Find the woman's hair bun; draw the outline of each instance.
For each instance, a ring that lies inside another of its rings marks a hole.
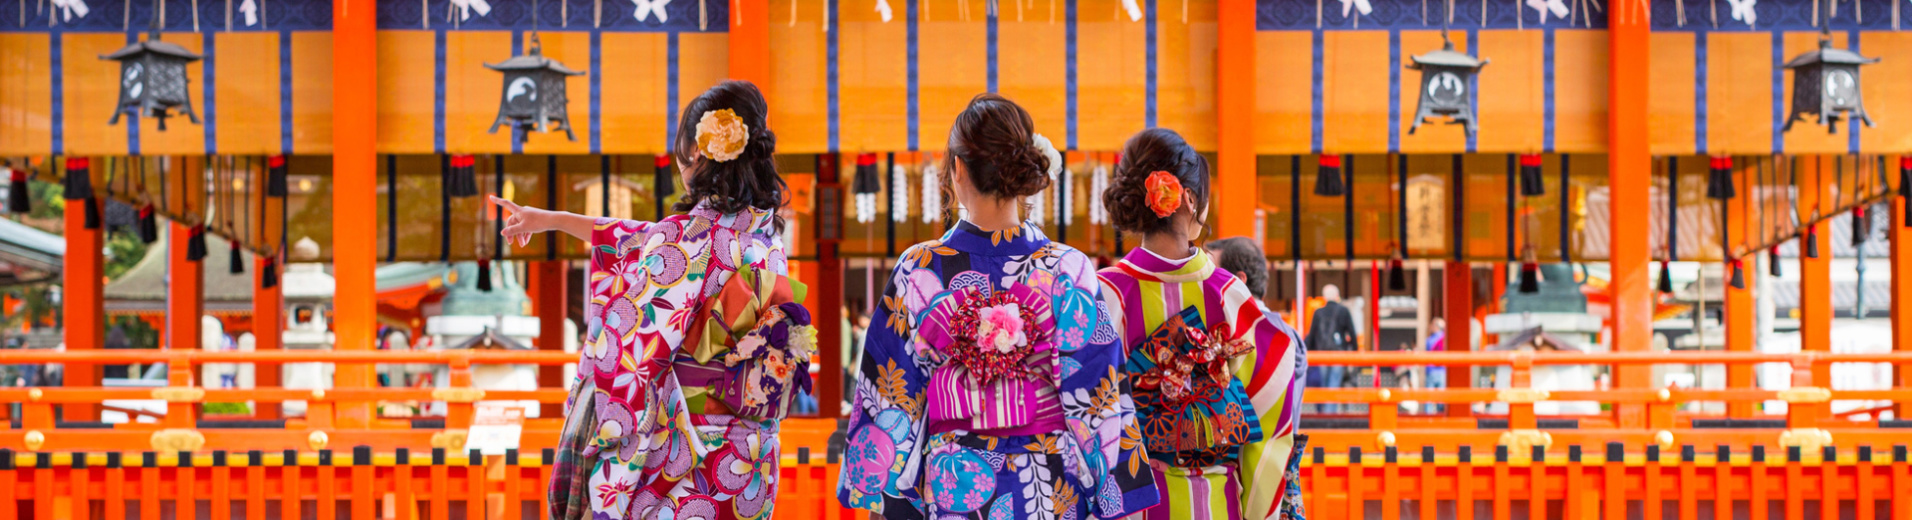
[[[1159,127],[1141,131],[1127,141],[1103,197],[1105,206],[1114,225],[1120,230],[1143,235],[1170,230],[1173,214],[1168,217],[1160,217],[1148,206],[1146,184],[1148,178],[1153,172],[1164,171],[1173,175],[1198,206],[1208,201],[1208,165],[1206,159],[1200,155],[1175,131]]]
[[[969,179],[981,193],[998,198],[1020,198],[1039,193],[1049,186],[1049,157],[1033,143],[1034,129],[1033,119],[1027,111],[1012,101],[995,93],[985,93],[974,97],[952,125],[948,144],[950,152],[945,160],[944,171],[954,171],[954,163],[960,160],[967,170]]]

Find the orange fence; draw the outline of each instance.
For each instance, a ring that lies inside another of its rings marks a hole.
[[[1307,392],[1308,402],[1367,404],[1364,414],[1306,417],[1311,450],[1304,458],[1304,487],[1314,519],[1428,517],[1480,511],[1502,518],[1696,518],[1701,509],[1741,518],[1800,518],[1807,509],[1844,518],[1912,518],[1912,511],[1893,497],[1912,496],[1901,421],[1859,422],[1830,412],[1833,400],[1887,401],[1893,411],[1912,401],[1912,389],[1836,390],[1828,388],[1829,366],[1839,363],[1912,363],[1912,352],[1869,354],[1702,352],[1616,353],[1320,353],[1310,355],[1311,366],[1387,366],[1508,367],[1512,389],[1318,389]],[[0,503],[0,518],[120,518],[123,511],[162,512],[192,503],[205,519],[298,507],[297,517],[466,518],[473,503],[495,518],[538,517],[561,417],[526,419],[520,454],[472,458],[461,450],[478,400],[563,402],[563,390],[485,391],[470,387],[472,365],[574,363],[575,355],[552,352],[350,352],[308,351],[213,352],[185,351],[0,351],[0,364],[79,364],[168,363],[169,386],[161,388],[0,388],[0,400],[20,403],[17,424],[0,423]],[[193,375],[206,363],[299,363],[448,365],[450,388],[220,389],[199,387]],[[1784,363],[1792,369],[1791,389],[1617,388],[1595,391],[1545,391],[1528,385],[1535,366],[1588,365],[1643,371],[1655,365],[1721,365],[1748,373],[1758,363]],[[831,419],[791,419],[783,425],[784,460],[777,508],[781,517],[831,519],[857,516],[834,503],[839,424]],[[156,423],[113,424],[56,420],[56,408],[109,400],[164,400],[168,408]],[[381,418],[364,427],[338,428],[334,410],[384,402],[444,402],[444,418]],[[308,402],[305,416],[271,421],[217,420],[201,416],[202,402]],[[1542,417],[1533,408],[1546,400],[1601,402],[1599,414]],[[1400,413],[1401,400],[1450,405],[1450,413],[1432,416]],[[1723,402],[1736,411],[1722,416],[1679,410],[1694,402]],[[1760,415],[1750,403],[1787,402],[1785,415]],[[1488,415],[1468,410],[1474,403],[1505,403],[1506,414]]]

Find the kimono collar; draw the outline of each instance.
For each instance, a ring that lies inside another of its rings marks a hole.
[[[730,229],[741,234],[767,228],[772,222],[775,212],[747,206],[743,211],[729,214],[722,214],[712,207],[707,199],[700,202],[687,213],[691,216],[711,221],[715,225]]]
[[[1142,247],[1136,247],[1122,259],[1121,265],[1126,271],[1164,282],[1179,283],[1206,279],[1212,274],[1214,267],[1206,251],[1198,247],[1193,249],[1191,256],[1178,260],[1167,259]]]
[[[1025,222],[1014,228],[997,231],[986,231],[966,220],[960,220],[955,227],[946,233],[942,239],[944,245],[966,253],[999,256],[1027,255],[1036,252],[1049,241],[1039,228],[1029,223]]]

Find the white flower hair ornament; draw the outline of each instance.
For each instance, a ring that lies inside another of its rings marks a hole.
[[[1048,164],[1046,174],[1053,179],[1058,177],[1063,167],[1063,160],[1061,154],[1048,138],[1040,134],[1033,134],[1032,145],[1048,159]]]
[[[717,162],[727,162],[740,156],[747,146],[751,129],[730,109],[720,109],[705,112],[696,125],[696,141],[698,153]]]

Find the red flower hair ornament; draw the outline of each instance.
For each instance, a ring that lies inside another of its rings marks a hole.
[[[1165,218],[1171,215],[1181,207],[1183,188],[1178,179],[1172,174],[1166,171],[1155,171],[1149,175],[1145,182],[1145,200],[1148,207],[1159,217]]]

